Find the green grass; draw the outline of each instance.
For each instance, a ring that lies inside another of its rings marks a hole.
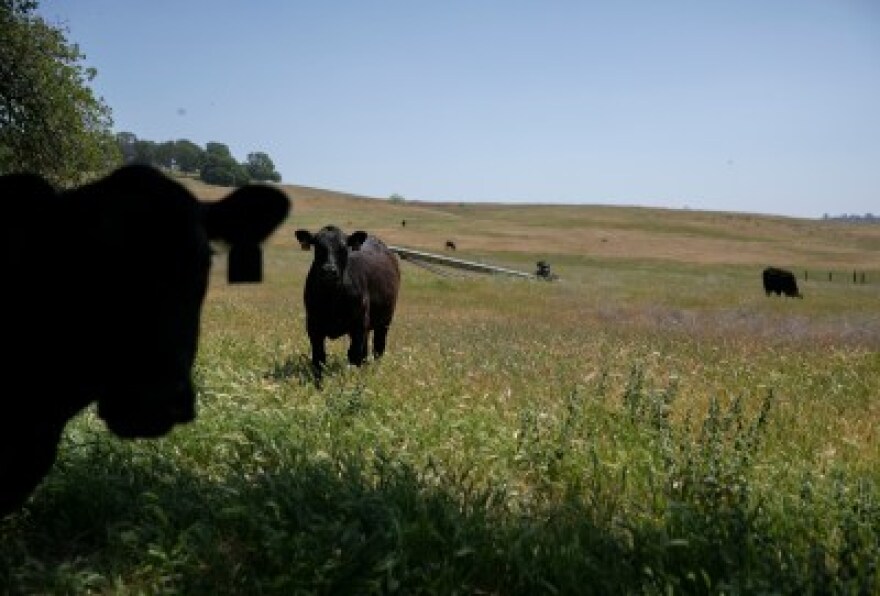
[[[805,283],[806,300],[767,299],[760,290],[756,266],[586,255],[547,246],[559,283],[476,277],[443,278],[405,264],[400,304],[384,361],[353,370],[344,363],[345,341],[330,342],[330,370],[321,391],[311,381],[300,291],[310,255],[293,249],[287,228],[266,252],[267,280],[262,286],[225,286],[219,261],[203,316],[203,334],[196,374],[199,390],[198,420],[159,441],[124,442],[111,437],[91,411],[76,419],[65,434],[58,463],[22,512],[0,523],[0,593],[234,593],[645,594],[692,593],[880,594],[880,350],[877,285]],[[484,248],[480,255],[491,262],[531,268],[536,256],[512,245],[507,250]],[[499,215],[468,206],[474,217],[505,226]],[[316,208],[306,215],[317,223],[337,212]],[[437,239],[452,233],[438,224]]]

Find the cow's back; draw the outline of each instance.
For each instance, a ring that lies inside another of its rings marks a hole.
[[[369,303],[370,321],[370,329],[389,325],[393,317],[400,285],[400,270],[397,256],[379,239],[371,234],[358,250],[352,251],[349,257],[349,275],[353,285],[366,294]]]

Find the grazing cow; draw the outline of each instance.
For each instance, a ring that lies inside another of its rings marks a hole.
[[[447,240],[445,244],[445,248],[449,250],[456,250],[456,245],[453,241],[449,240]]]
[[[2,360],[3,395],[0,399],[0,517],[18,509],[51,468],[63,429],[69,420],[94,401],[108,429],[121,438],[156,438],[195,418],[195,397],[190,375],[197,348],[201,307],[207,288],[211,254],[209,239],[224,240],[239,257],[238,272],[229,271],[230,279],[259,280],[259,244],[286,218],[291,205],[282,191],[266,186],[245,186],[220,202],[200,203],[183,186],[148,166],[125,166],[97,182],[59,193],[41,178],[30,174],[12,174],[0,177],[3,217],[0,221],[0,262],[3,279],[0,300],[5,355]]]
[[[360,366],[367,356],[369,331],[373,331],[373,354],[377,359],[384,353],[387,334],[393,317],[400,285],[400,272],[397,257],[381,240],[363,231],[357,231],[347,237],[337,226],[326,226],[315,234],[305,230],[296,230],[296,237],[304,250],[314,249],[314,257],[304,287],[307,332],[311,343],[313,366],[318,382],[326,361],[325,338],[335,339],[347,334],[350,339],[348,362]]]
[[[537,267],[535,275],[540,279],[549,280],[554,280],[557,276],[551,272],[550,264],[543,260],[537,261]]]
[[[804,298],[798,289],[796,279],[792,272],[782,269],[774,267],[768,267],[762,272],[763,284],[766,295],[776,294],[778,296],[782,294],[788,297]]]

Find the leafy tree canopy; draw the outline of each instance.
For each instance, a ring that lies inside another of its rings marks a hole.
[[[227,146],[221,143],[209,142],[206,146],[206,164],[201,168],[200,179],[207,183],[228,186],[240,186],[250,182],[250,177],[247,170],[243,165],[236,162]]]
[[[251,179],[261,181],[265,181],[280,182],[281,178],[280,174],[275,169],[274,163],[266,153],[260,152],[254,152],[247,155],[247,161],[245,166]]]
[[[187,139],[158,143],[140,139],[132,132],[121,132],[116,134],[116,141],[125,163],[144,163],[188,173],[198,173],[201,180],[211,184],[229,186],[239,186],[252,181],[264,181],[281,182],[281,175],[276,171],[272,159],[265,152],[253,152],[248,154],[247,161],[243,163],[236,162],[227,144],[214,141],[208,142],[204,149]]]
[[[29,171],[41,174],[57,184],[71,184],[102,173],[120,161],[119,149],[110,131],[112,123],[110,108],[99,98],[95,97],[88,84],[96,77],[96,70],[81,64],[85,57],[76,45],[67,41],[64,30],[50,25],[34,13],[39,3],[35,0],[0,0],[0,130],[0,172]]]
[[[175,142],[174,149],[174,157],[176,165],[181,171],[191,173],[199,172],[206,160],[205,152],[197,145],[191,141],[186,139],[180,139]]]
[[[228,146],[222,143],[216,142],[208,142],[206,145],[206,151],[209,157],[224,158],[232,159],[232,155]]]

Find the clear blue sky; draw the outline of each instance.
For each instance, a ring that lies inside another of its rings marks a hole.
[[[753,212],[813,217],[824,214],[880,212],[880,3],[875,0],[628,0],[601,2],[582,0],[329,0],[325,1],[245,0],[42,0],[40,12],[50,23],[63,25],[99,73],[92,87],[112,107],[116,129],[153,141],[187,138],[203,146],[208,140],[226,143],[240,162],[252,151],[268,152],[286,182],[385,197],[395,193],[414,200],[622,204]]]

